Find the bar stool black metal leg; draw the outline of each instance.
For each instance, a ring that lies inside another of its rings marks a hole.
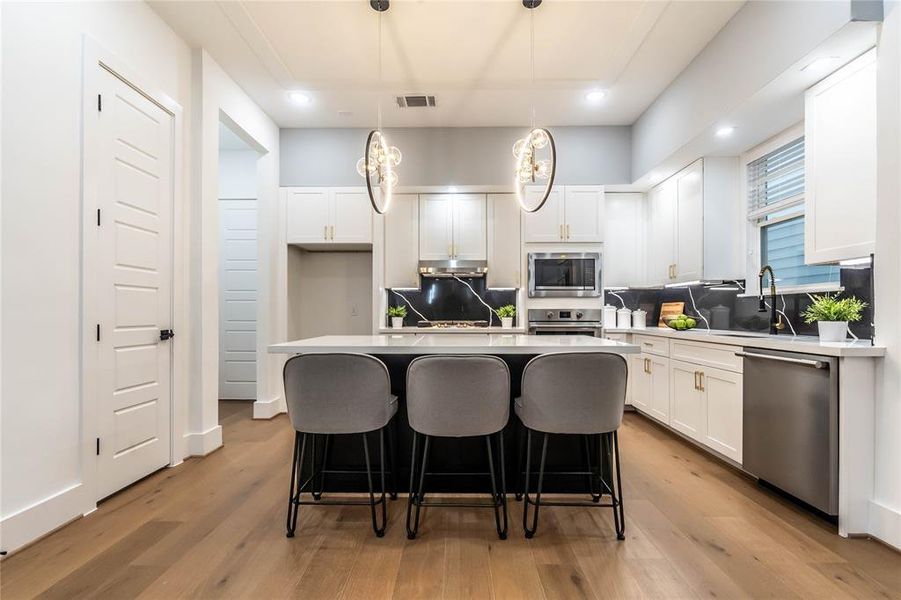
[[[515,499],[518,501],[522,500],[525,483],[524,473],[526,456],[524,450],[524,446],[526,445],[528,436],[523,434],[524,425],[516,424],[516,442],[517,452],[516,456],[517,466],[517,472],[515,494]]]
[[[503,530],[505,534],[505,539],[508,528],[508,516],[506,491],[507,493],[505,466],[505,455],[503,429],[498,434],[498,452],[500,464],[501,486],[501,499],[503,515]]]
[[[411,498],[414,505],[414,514],[412,528],[409,521],[409,510],[408,512],[407,535],[408,539],[414,539],[418,533],[420,518],[421,507],[424,499],[424,481],[427,470],[430,444],[430,436],[424,435],[423,453],[421,463],[419,479],[418,492]]]
[[[390,496],[391,500],[396,500],[398,496],[397,489],[397,470],[398,468],[396,446],[397,446],[396,423],[396,416],[387,427],[388,431],[388,454],[390,461],[390,475],[391,479]]]
[[[406,526],[408,538],[410,537],[411,527],[412,510],[415,499],[415,480],[417,456],[418,437],[418,433],[414,431],[413,433],[409,483],[408,492],[408,497],[406,511]]]
[[[586,465],[588,473],[587,479],[589,492],[592,502],[599,503],[601,499],[601,493],[595,493],[595,478],[594,471],[592,467],[591,452],[592,440],[590,435],[581,435],[581,442],[585,455]]]
[[[292,464],[291,479],[289,498],[288,511],[286,523],[286,537],[294,537],[298,517],[300,489],[301,486],[303,461],[306,444],[306,435],[299,432],[295,432],[295,440]]]
[[[378,525],[376,513],[376,503],[373,487],[368,440],[368,435],[365,433],[362,434],[363,441],[364,455],[369,493],[372,527],[374,532],[377,537],[384,537],[386,521],[384,489],[384,448],[383,443],[380,443],[381,453],[382,486],[382,497],[380,501],[382,505],[382,522],[381,526]]]
[[[491,440],[491,435],[486,435],[485,439],[488,457],[490,478],[492,491],[493,506],[496,524],[496,529],[500,539],[506,539],[507,535],[507,531],[506,522],[502,528],[500,509],[501,498],[498,493]]]
[[[623,492],[620,467],[620,455],[618,441],[618,431],[612,432],[616,477],[616,488],[614,502],[614,507],[615,515],[618,515],[617,534],[617,539],[621,540],[625,540],[625,525],[623,499]]]
[[[524,496],[524,526],[526,538],[532,538],[537,530],[538,517],[545,465],[548,438],[548,434],[544,432],[543,436],[541,458],[540,457],[538,480],[534,505],[534,511],[532,519],[532,526],[530,530],[527,525],[527,513],[528,507],[531,501],[526,489]],[[529,465],[527,463],[527,470]]]

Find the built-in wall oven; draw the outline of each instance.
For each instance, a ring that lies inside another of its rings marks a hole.
[[[602,333],[601,314],[601,309],[528,309],[528,323],[529,333],[533,335],[584,335],[600,337]]]
[[[548,253],[528,253],[528,297],[598,297],[602,296],[601,271],[601,253]]]

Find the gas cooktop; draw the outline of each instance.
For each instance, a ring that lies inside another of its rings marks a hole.
[[[423,328],[473,328],[488,327],[488,322],[484,320],[440,320],[430,321],[420,320],[417,324],[418,327]]]

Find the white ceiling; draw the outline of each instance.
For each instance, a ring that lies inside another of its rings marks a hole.
[[[249,1],[221,2],[150,2],[156,11],[193,46],[203,47],[281,127],[367,127],[375,124],[379,98],[385,127],[528,125],[533,97],[537,121],[545,125],[630,125],[706,45],[744,3],[739,1],[653,1],[548,0],[531,12],[517,0],[392,0],[390,9],[382,15],[382,75],[379,81],[378,15],[365,0],[308,0],[288,2]],[[393,99],[398,94],[425,93],[437,96],[437,108],[398,109]],[[530,18],[534,16],[535,84],[530,83]],[[299,107],[288,99],[289,90],[305,90],[313,102]],[[607,98],[596,104],[585,102],[585,93],[594,87],[608,90]]]

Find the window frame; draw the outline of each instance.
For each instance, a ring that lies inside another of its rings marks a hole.
[[[743,210],[742,218],[745,222],[746,232],[746,280],[745,291],[741,296],[756,296],[760,294],[758,275],[761,265],[761,233],[763,227],[799,216],[798,214],[790,215],[769,222],[753,221],[748,218],[749,210],[748,166],[754,161],[805,135],[804,123],[800,122],[741,155],[741,181],[740,185]],[[789,286],[777,286],[777,294],[799,293],[817,293],[843,291],[839,282]],[[806,205],[804,199],[801,203],[800,216],[806,217]]]

